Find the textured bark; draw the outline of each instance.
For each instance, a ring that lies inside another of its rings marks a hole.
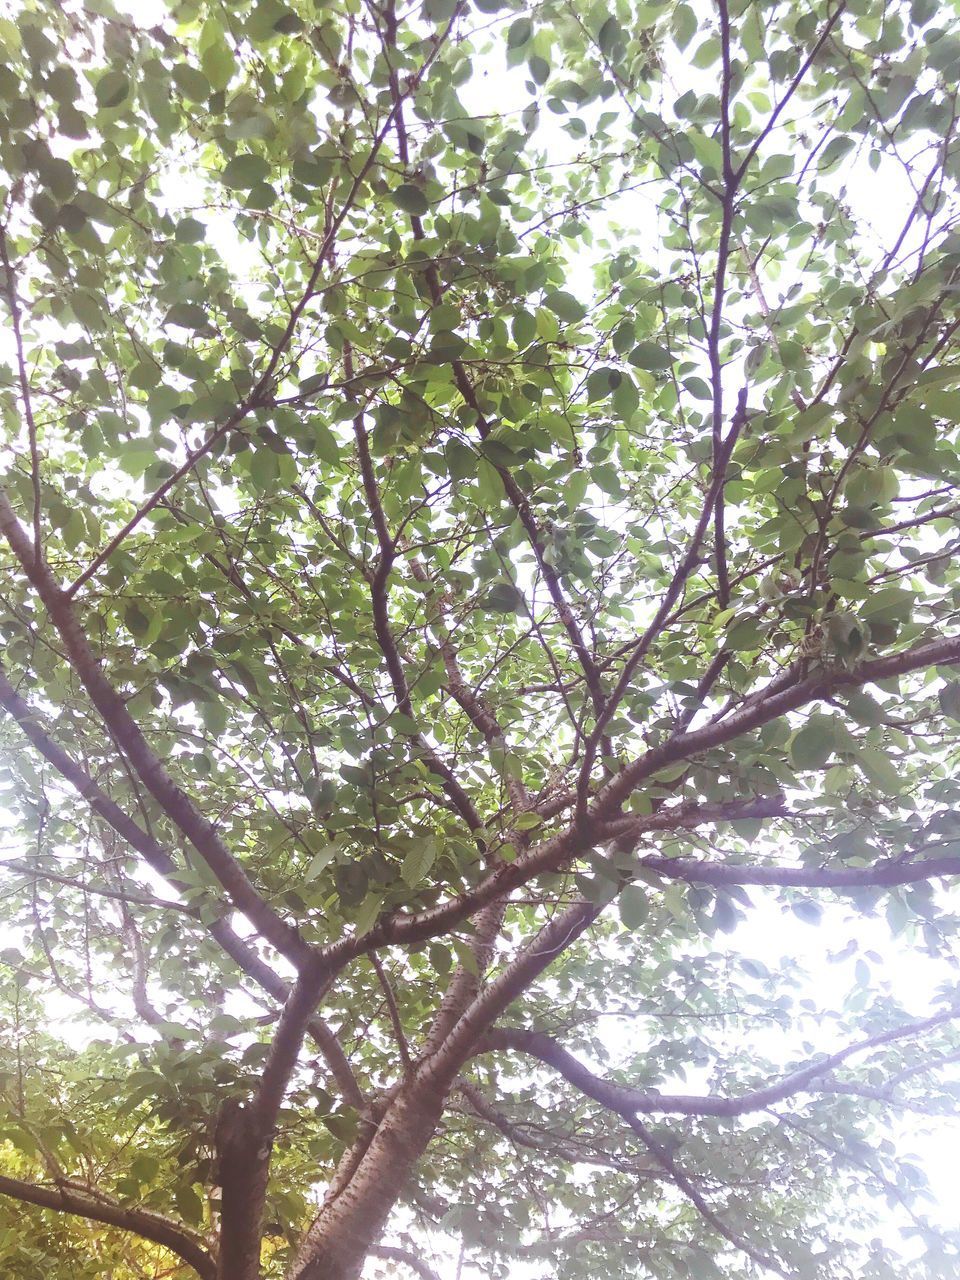
[[[0,1176],[0,1194],[44,1208],[73,1215],[128,1231],[164,1247],[182,1259],[204,1280],[215,1280],[215,1263],[199,1236],[159,1213],[123,1205],[72,1185],[40,1186],[6,1176]]]
[[[357,1280],[367,1256],[377,1241],[414,1165],[425,1150],[437,1127],[450,1081],[422,1068],[390,1105],[348,1182],[330,1196],[305,1236],[290,1275],[290,1280]]]
[[[532,938],[494,980],[476,994],[435,1052],[425,1061],[387,1107],[370,1142],[329,1197],[304,1239],[288,1280],[357,1280],[371,1247],[378,1239],[415,1163],[425,1151],[442,1115],[448,1091],[482,1035],[512,1001],[594,922],[601,908],[582,900],[557,915]]]
[[[222,1194],[221,1222],[217,1280],[259,1280],[263,1209],[269,1176],[272,1137],[258,1122],[255,1114],[235,1105],[223,1110],[216,1130],[217,1172]]]

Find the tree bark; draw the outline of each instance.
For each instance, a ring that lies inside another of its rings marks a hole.
[[[376,1244],[412,1170],[430,1142],[442,1114],[445,1097],[451,1082],[429,1068],[421,1068],[386,1110],[374,1136],[345,1184],[331,1194],[305,1236],[288,1280],[357,1280],[371,1247]]]
[[[6,1176],[0,1176],[0,1194],[43,1208],[74,1215],[119,1228],[161,1245],[183,1260],[204,1280],[215,1280],[216,1264],[199,1235],[159,1213],[113,1202],[65,1183],[53,1186],[42,1186]]]
[[[272,1132],[259,1124],[257,1114],[237,1105],[223,1108],[218,1123],[215,1144],[217,1151],[217,1179],[221,1188],[221,1215],[218,1263],[216,1280],[259,1280],[263,1211],[269,1178]]]

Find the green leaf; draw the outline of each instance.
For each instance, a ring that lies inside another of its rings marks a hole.
[[[108,71],[97,82],[95,89],[95,96],[98,105],[106,110],[118,105],[129,96],[131,86],[128,76],[120,71]]]
[[[834,720],[826,715],[816,713],[811,715],[802,729],[794,736],[791,746],[791,758],[796,768],[801,771],[819,769],[825,765],[835,750],[837,738]]]
[[[237,65],[233,54],[226,43],[216,34],[201,56],[201,64],[203,72],[212,89],[221,91],[226,89],[237,70]]]
[[[304,872],[304,881],[308,883],[317,878],[333,860],[340,851],[335,844],[326,844],[316,853],[307,866]]]
[[[205,75],[197,68],[184,63],[180,63],[173,67],[172,75],[174,82],[186,99],[195,102],[205,102],[211,95],[211,86]]]
[[[592,371],[587,380],[586,388],[588,401],[591,403],[609,396],[618,388],[623,379],[623,374],[617,369],[604,367]]]
[[[760,648],[764,641],[764,633],[758,619],[747,617],[735,621],[724,638],[724,647],[734,652],[743,651],[754,651]]]
[[[538,307],[535,314],[535,321],[537,336],[548,342],[556,341],[559,337],[560,330],[558,322],[554,314],[545,307]]]
[[[865,776],[882,794],[894,796],[899,794],[903,791],[906,779],[898,768],[884,752],[874,747],[863,745],[857,751],[857,762]]]
[[[674,39],[679,49],[683,50],[690,43],[698,28],[697,19],[693,9],[684,2],[676,6],[673,12],[672,21]]]
[[[432,838],[421,838],[414,843],[405,855],[401,871],[401,877],[408,886],[414,887],[426,879],[436,859],[438,850],[436,841]]]
[[[824,170],[836,165],[854,149],[855,145],[854,139],[846,137],[835,137],[825,146],[818,159],[818,167]]]
[[[643,886],[638,884],[629,884],[621,891],[618,901],[618,906],[621,922],[624,928],[631,931],[638,929],[644,924],[649,913],[649,890]]]
[[[172,324],[198,331],[209,329],[209,319],[203,307],[192,303],[176,303],[169,310],[164,318],[163,324]]]
[[[512,325],[512,334],[517,347],[522,350],[531,345],[537,337],[537,325],[535,316],[526,310],[522,310],[514,317]]]
[[[532,23],[528,18],[522,17],[514,21],[508,30],[507,37],[508,48],[520,48],[530,40],[532,33]]]
[[[550,65],[546,59],[537,55],[533,55],[529,59],[528,65],[531,77],[537,85],[544,85],[549,78],[550,72]]]
[[[391,192],[391,199],[402,210],[412,215],[419,216],[427,213],[430,207],[425,194],[420,188],[410,184],[402,184]]]
[[[651,342],[641,342],[634,347],[628,357],[631,364],[637,367],[653,371],[662,371],[670,368],[673,362],[673,357],[667,348]]]
[[[946,682],[938,692],[938,699],[942,712],[953,720],[960,722],[960,682]]]
[[[486,593],[481,602],[483,608],[496,613],[523,613],[527,610],[523,593],[512,583],[500,582],[494,584]]]
[[[346,1145],[351,1144],[355,1139],[357,1131],[357,1123],[355,1115],[346,1111],[323,1115],[322,1120],[324,1124],[334,1136],[339,1141]]]
[[[458,0],[423,0],[422,10],[425,17],[431,22],[440,24],[448,22],[456,12]]]
[[[586,308],[571,293],[560,290],[554,290],[547,293],[544,297],[544,305],[564,322],[569,323],[574,323],[584,318],[586,314]]]
[[[611,16],[605,20],[598,33],[597,44],[601,52],[608,57],[615,57],[621,54],[626,38],[625,32],[615,17]]]
[[[234,158],[227,163],[220,176],[224,185],[233,189],[249,189],[264,181],[270,173],[270,166],[267,160],[261,156],[249,153]]]
[[[382,896],[378,891],[367,895],[355,917],[354,923],[356,935],[361,937],[370,931],[376,922],[382,908]]]
[[[203,1222],[204,1212],[204,1203],[199,1193],[193,1185],[181,1183],[177,1188],[175,1198],[177,1209],[182,1218],[189,1224],[193,1226],[198,1226]]]
[[[806,923],[813,925],[820,925],[823,914],[821,907],[816,903],[810,900],[801,900],[791,903],[791,909],[796,916]]]
[[[187,217],[180,220],[177,224],[175,232],[175,237],[178,242],[191,244],[202,241],[206,234],[206,227],[202,222],[192,217]]]

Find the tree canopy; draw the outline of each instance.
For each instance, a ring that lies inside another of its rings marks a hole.
[[[0,406],[0,708],[3,944],[0,973],[0,1269],[15,1279],[353,1280],[359,1276],[836,1280],[960,1276],[960,1242],[931,1211],[909,1137],[957,1108],[960,645],[959,19],[934,0],[536,0],[197,0],[122,8],[107,0],[19,0],[0,21]],[[779,947],[778,920],[800,918],[855,972],[811,997]],[[896,936],[898,961],[936,974],[906,999],[871,948],[878,918]]]

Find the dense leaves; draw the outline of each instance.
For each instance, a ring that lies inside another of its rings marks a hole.
[[[365,1273],[687,1277],[944,1277],[960,1274],[960,1240],[943,1229],[903,1135],[955,1107],[958,811],[960,383],[957,95],[960,25],[935,3],[622,0],[425,0],[404,9],[350,0],[120,6],[21,0],[0,23],[0,286],[6,325],[0,352],[3,918],[0,1101],[0,1263],[13,1277],[169,1274],[339,1280]],[[786,948],[798,922],[815,927],[840,976],[812,998]]]

